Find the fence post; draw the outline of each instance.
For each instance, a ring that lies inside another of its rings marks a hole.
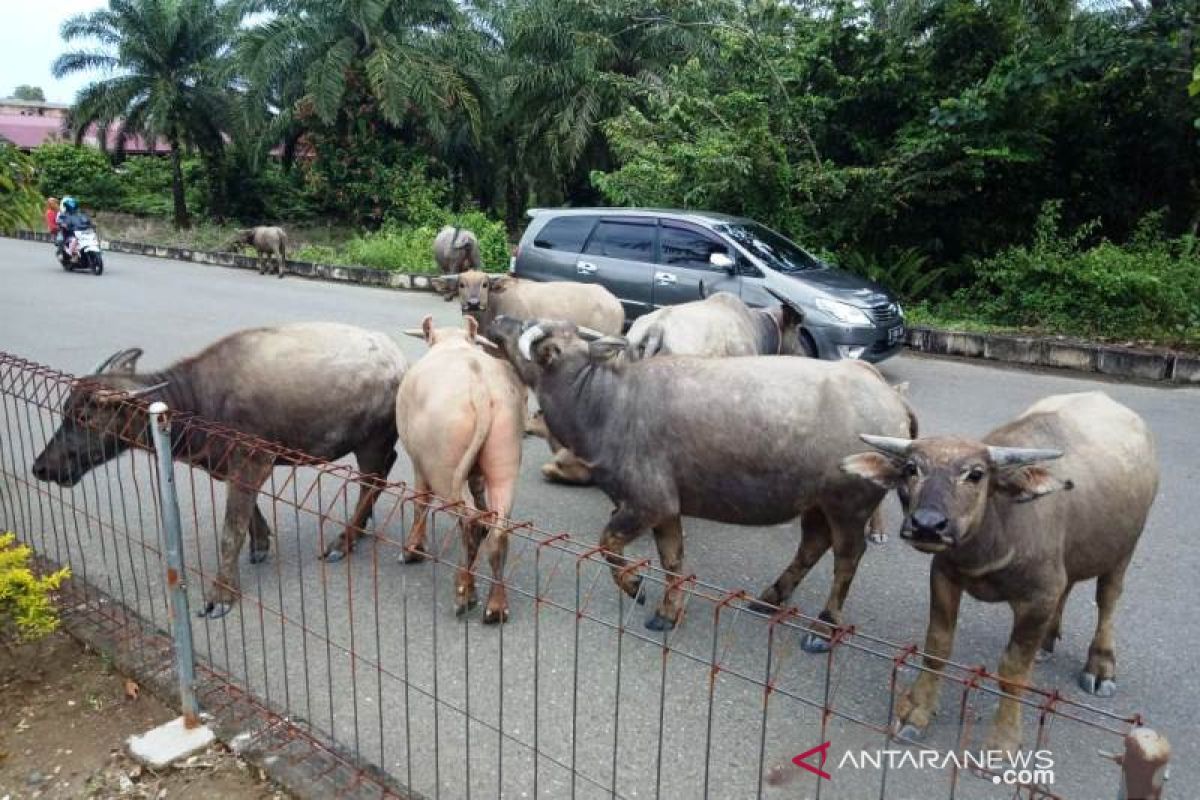
[[[166,561],[166,576],[169,600],[168,613],[172,634],[183,716],[188,729],[199,725],[199,710],[195,693],[195,660],[188,599],[184,575],[182,535],[177,493],[175,487],[167,405],[159,400],[149,407],[151,433],[157,457],[158,471],[158,487],[162,517],[161,535]]]

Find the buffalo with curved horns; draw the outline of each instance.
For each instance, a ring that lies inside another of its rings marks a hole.
[[[229,486],[221,535],[219,570],[207,592],[204,614],[214,619],[230,611],[240,586],[236,559],[249,531],[251,564],[266,559],[272,533],[256,502],[258,490],[276,463],[286,463],[286,458],[229,437],[215,437],[182,418],[190,414],[322,459],[335,460],[352,452],[367,479],[360,487],[358,503],[342,534],[326,548],[325,557],[336,561],[352,548],[355,537],[370,517],[380,487],[397,458],[394,402],[407,362],[397,344],[382,334],[336,323],[308,323],[244,330],[223,338],[196,355],[157,372],[135,372],[142,349],[119,350],[73,386],[62,410],[62,423],[32,465],[37,479],[73,487],[92,469],[134,446],[152,450],[146,399],[164,400],[175,413],[171,435],[174,456],[204,469]]]

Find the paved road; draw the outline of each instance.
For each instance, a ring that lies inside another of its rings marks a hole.
[[[668,797],[695,798],[702,790],[705,742],[711,754],[711,797],[753,797],[757,788],[762,695],[752,681],[725,673],[716,680],[713,712],[708,711],[708,670],[686,658],[672,659],[663,691],[661,652],[653,642],[625,636],[617,685],[614,636],[608,628],[516,601],[502,638],[477,624],[456,624],[449,609],[449,572],[358,553],[343,566],[321,567],[312,559],[314,523],[279,521],[279,544],[268,569],[241,566],[247,589],[322,631],[334,643],[356,634],[361,663],[351,664],[318,636],[301,636],[247,613],[201,627],[199,648],[209,657],[322,730],[329,731],[426,795],[461,796],[469,785],[480,796],[532,796],[532,757],[521,743],[540,736],[539,794],[564,797],[566,772],[551,760],[569,763],[573,728],[578,769],[606,785],[611,781],[614,726],[618,730],[617,793],[629,797]],[[1095,705],[1123,713],[1137,711],[1173,739],[1173,786],[1185,797],[1200,780],[1196,721],[1200,681],[1194,665],[1200,631],[1192,596],[1200,570],[1195,521],[1200,515],[1200,390],[1124,384],[907,356],[884,365],[889,380],[907,381],[925,433],[982,433],[1046,394],[1101,388],[1143,415],[1158,436],[1164,481],[1146,536],[1131,568],[1118,624],[1119,694]],[[339,320],[391,332],[416,359],[424,346],[398,334],[430,312],[439,323],[456,323],[457,309],[430,296],[267,277],[248,272],[109,253],[103,278],[57,270],[48,246],[0,239],[0,349],[72,372],[84,370],[117,348],[143,346],[145,367],[164,365],[238,328],[297,320]],[[925,623],[925,559],[895,541],[869,550],[846,609],[859,628],[898,642],[920,641]],[[752,530],[688,521],[687,565],[704,580],[721,586],[759,590],[791,559],[797,535],[788,527]],[[530,439],[514,517],[533,519],[542,529],[574,531],[590,543],[608,512],[597,491],[548,486],[536,475],[545,444]],[[1113,797],[1116,771],[1094,753],[1116,742],[1059,719],[1050,732],[1061,790],[1073,797]],[[762,623],[746,617],[714,632],[710,613],[693,610],[674,642],[680,650],[707,660],[714,635],[731,664],[761,680]],[[1090,586],[1072,596],[1057,656],[1036,668],[1035,681],[1081,700],[1075,681],[1095,622]],[[965,602],[954,656],[961,662],[996,664],[1010,621],[1005,608]],[[777,763],[820,742],[817,716],[801,702],[775,698],[766,724],[766,763]],[[833,686],[841,710],[868,718],[886,717],[886,665],[848,658]],[[820,697],[825,662],[798,654],[788,642],[775,647],[775,677],[806,696]],[[186,485],[185,503],[196,503],[188,542],[211,568],[211,504],[220,499],[220,487]],[[888,776],[888,797],[942,796],[950,775],[900,770]],[[879,773],[842,769],[823,789],[822,797],[877,796]],[[95,579],[113,586],[112,556],[85,530],[74,535]],[[793,598],[803,608],[820,607],[829,582],[829,564],[823,561]],[[835,720],[831,756],[851,747],[879,747],[882,739]],[[465,776],[463,719],[444,704],[436,717],[426,693],[436,688],[444,703],[471,707],[471,776]],[[629,613],[610,592],[607,575],[583,574],[584,590],[594,577],[597,615]],[[142,467],[127,456],[92,484],[93,499]],[[573,602],[574,568],[566,563],[545,591]],[[0,473],[14,489],[22,448],[10,440]],[[808,797],[814,786],[808,779],[763,791],[766,797]],[[972,779],[958,797],[1009,797],[990,785]],[[954,714],[934,725],[934,744],[952,742]],[[34,518],[0,504],[8,525],[34,525]],[[47,512],[56,537],[72,523],[54,510]],[[499,752],[490,725],[499,725],[501,709],[507,740]],[[516,567],[523,580],[532,580],[530,556]],[[582,780],[579,796],[606,795]],[[126,511],[124,517],[143,525],[153,518]],[[392,478],[408,479],[408,464],[402,460]],[[400,676],[408,671],[412,693],[406,698]],[[662,753],[657,752],[659,717],[664,718]],[[649,556],[652,548],[643,541],[634,552]],[[36,433],[23,447],[40,447]]]

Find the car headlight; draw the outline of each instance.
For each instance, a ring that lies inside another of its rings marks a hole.
[[[852,305],[823,298],[816,298],[815,305],[819,310],[841,322],[851,324],[870,324],[871,320],[864,310]]]

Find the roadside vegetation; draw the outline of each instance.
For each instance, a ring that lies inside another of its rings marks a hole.
[[[890,0],[878,3],[670,2],[527,0],[475,3],[354,0],[334,7],[322,0],[283,0],[257,5],[216,0],[132,0],[68,22],[63,31],[75,49],[55,61],[60,74],[116,65],[129,78],[105,77],[81,94],[70,121],[75,131],[95,122],[108,130],[108,156],[51,144],[35,153],[42,194],[82,194],[87,205],[222,233],[240,223],[274,223],[330,235],[298,238],[297,258],[407,270],[431,269],[429,242],[440,225],[462,223],[481,235],[487,266],[502,270],[527,207],[596,204],[694,207],[754,216],[839,264],[890,286],[923,319],[1175,344],[1200,341],[1195,236],[1200,225],[1195,36],[1198,0],[1117,3]],[[170,158],[122,158],[122,143],[133,134],[169,142]],[[260,5],[268,12],[242,18],[240,11]]]

